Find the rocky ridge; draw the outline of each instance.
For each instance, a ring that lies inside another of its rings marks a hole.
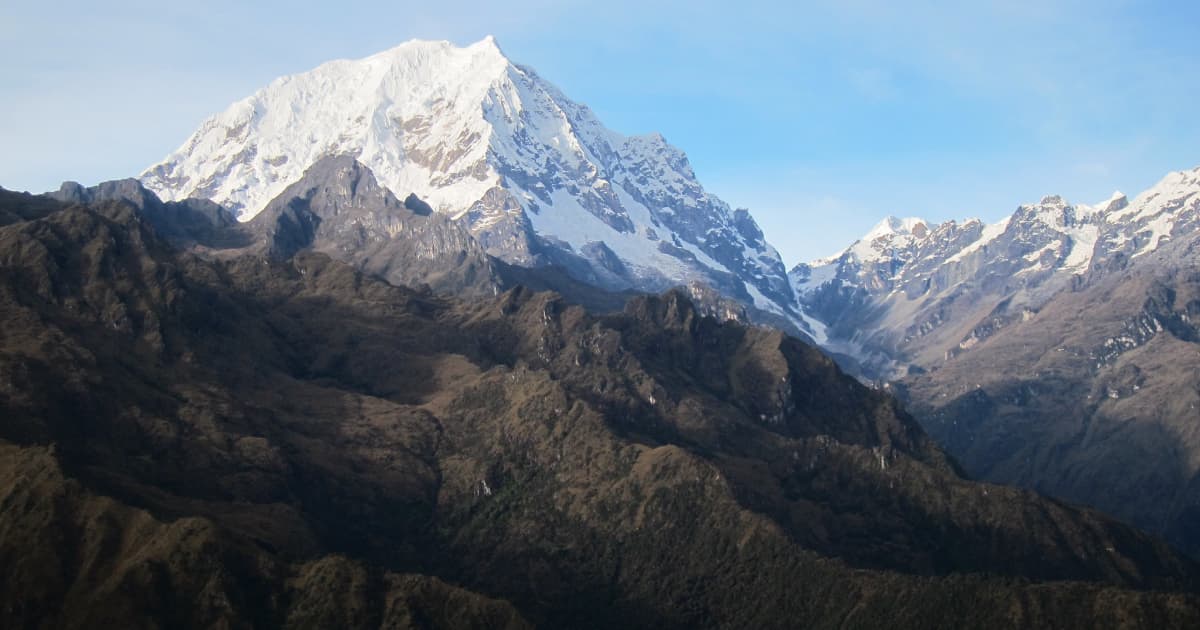
[[[1120,194],[1093,206],[1073,205],[1056,196],[1022,207],[995,226],[974,221],[928,226],[922,236],[911,230],[880,230],[833,259],[793,270],[793,280],[810,310],[829,323],[827,347],[861,375],[886,382],[972,476],[1025,487],[1094,506],[1169,539],[1192,554],[1200,550],[1200,533],[1195,527],[1199,449],[1196,419],[1200,417],[1200,337],[1197,333],[1200,232],[1200,168],[1173,173],[1131,200]]]
[[[893,399],[853,381],[815,349],[776,331],[708,318],[680,291],[632,299],[622,313],[597,317],[551,293],[517,289],[471,303],[391,285],[320,253],[212,255],[164,237],[150,216],[124,201],[65,206],[0,190],[0,308],[7,323],[0,338],[1,471],[0,558],[32,570],[0,590],[5,618],[18,626],[49,618],[66,627],[144,623],[190,627],[215,623],[267,627],[336,623],[397,627],[506,626],[789,627],[794,626],[1009,627],[1013,624],[1070,627],[1188,627],[1200,619],[1200,605],[1192,594],[1200,569],[1161,543],[1104,517],[1013,489],[968,481]]]
[[[1193,236],[1200,224],[1200,170],[1174,172],[1130,201],[1121,192],[1096,205],[1074,205],[1057,196],[1044,197],[1039,203],[1020,206],[1010,217],[989,226],[977,220],[945,222],[936,226],[917,219],[905,220],[913,229],[905,229],[892,217],[836,257],[794,267],[789,276],[805,310],[820,322],[823,344],[849,358],[866,378],[894,379],[912,369],[926,370],[971,347],[1004,326],[1033,316],[1048,300],[1063,291],[1075,290],[1106,274],[1125,269],[1171,241]]]

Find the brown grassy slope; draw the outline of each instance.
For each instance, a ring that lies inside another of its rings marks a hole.
[[[4,479],[28,479],[31,459],[62,472],[50,490],[11,499],[29,510],[3,512],[6,556],[26,567],[63,566],[63,570],[0,590],[0,607],[20,626],[49,612],[15,613],[28,600],[61,603],[65,620],[107,614],[154,621],[177,609],[201,626],[218,610],[239,625],[379,625],[394,601],[478,611],[470,618],[516,620],[502,608],[434,580],[512,602],[525,618],[544,626],[765,627],[967,627],[1186,627],[1200,616],[1194,596],[1128,589],[1188,589],[1198,569],[1154,540],[1102,517],[1015,490],[967,482],[892,399],[859,386],[812,349],[777,333],[704,319],[680,293],[638,299],[621,315],[595,318],[551,295],[515,290],[489,301],[467,304],[387,285],[319,255],[300,254],[286,263],[250,256],[220,263],[174,252],[127,207],[74,208],[0,229],[0,418],[0,437],[12,462]],[[29,523],[76,522],[98,500],[125,516],[110,518],[109,566],[136,566],[140,548],[183,554],[177,533],[199,531],[207,542],[158,582],[133,582],[127,604],[65,598],[66,591],[92,592],[98,579],[54,558],[66,548],[87,547],[97,526],[37,527]],[[223,593],[230,605],[209,607],[208,592]],[[60,500],[54,486],[74,488]]]
[[[92,493],[75,481],[63,476],[52,449],[0,445],[0,561],[6,568],[1,577],[4,628],[180,628],[242,627],[514,628],[528,627],[511,606],[446,584],[428,576],[384,572],[343,556],[327,555],[302,563],[285,563],[246,541],[231,536],[206,517],[188,517],[165,522],[145,512]]]

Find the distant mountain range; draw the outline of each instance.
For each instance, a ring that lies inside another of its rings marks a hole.
[[[557,290],[594,310],[616,309],[628,293],[688,284],[706,312],[773,326],[816,342],[859,378],[894,387],[974,475],[1037,489],[1108,510],[1200,553],[1200,531],[1188,524],[1200,499],[1200,436],[1192,438],[1196,307],[1188,301],[1193,242],[1200,227],[1200,169],[1173,173],[1131,200],[1119,192],[1094,205],[1075,204],[1051,195],[997,223],[888,218],[837,256],[796,266],[788,273],[751,216],[704,192],[681,153],[656,135],[627,138],[606,129],[588,109],[571,101],[531,69],[510,62],[490,38],[462,49],[443,42],[411,42],[362,60],[330,62],[308,73],[284,77],[209,120],[175,153],[140,176],[145,185],[170,201],[201,197],[222,205],[252,224],[265,211],[274,225],[298,191],[329,172],[333,156],[352,161],[375,195],[423,200],[440,220],[441,255],[397,256],[383,215],[333,212],[311,239],[297,241],[400,283],[427,282],[440,291],[483,294],[522,284]],[[1128,354],[1154,338],[1179,341],[1162,373],[1148,372]],[[1115,452],[1096,451],[1093,424],[1110,417],[1139,436],[1113,429]],[[1111,399],[1111,373],[1140,369],[1139,386]],[[1135,275],[1140,292],[1121,301],[1095,298]],[[1071,359],[1070,375],[1033,368],[1050,355]],[[1014,399],[1011,391],[1046,392],[1016,396],[1022,404],[985,409],[969,401]],[[1086,314],[1059,304],[1089,304]]]
[[[935,225],[918,218],[888,218],[837,256],[794,267],[789,274],[803,307],[822,323],[820,341],[857,362],[865,376],[887,379],[903,376],[910,368],[924,369],[970,348],[1009,322],[1030,318],[1053,296],[1064,290],[1074,290],[1110,272],[1125,269],[1170,242],[1192,236],[1200,227],[1200,169],[1173,173],[1131,201],[1119,192],[1097,205],[1073,205],[1054,195],[1017,209],[1011,216],[991,226],[976,220]]]
[[[994,226],[975,221],[933,224],[917,219],[888,219],[836,257],[795,267],[790,274],[803,308],[824,324],[819,340],[852,371],[895,386],[926,426],[972,474],[990,480],[1021,485],[1100,508],[1171,539],[1194,553],[1200,552],[1200,324],[1200,168],[1173,173],[1131,200],[1119,193],[1096,205],[1073,205],[1056,196],[1022,207]]]
[[[1175,173],[1131,200],[1118,193],[1093,206],[1047,197],[996,224],[888,218],[838,255],[787,270],[751,216],[705,192],[682,153],[658,135],[622,137],[525,66],[514,64],[490,37],[469,47],[418,40],[358,61],[336,61],[275,82],[205,122],[180,149],[136,178],[33,195],[0,192],[0,561],[0,625],[212,627],[1200,627],[1200,519],[1200,169]],[[1011,484],[1097,507],[1127,523],[1024,490],[971,480]]]

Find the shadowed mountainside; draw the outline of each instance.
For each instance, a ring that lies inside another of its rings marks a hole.
[[[1056,195],[1017,208],[1009,217],[988,226],[977,220],[936,225],[917,219],[889,218],[834,258],[798,266],[791,277],[813,315],[829,324],[824,346],[863,376],[895,380],[890,385],[938,442],[976,478],[1019,486],[1097,508],[1167,539],[1192,555],[1200,554],[1200,285],[1200,167],[1170,173],[1152,187],[1130,198],[1118,193],[1097,204],[1073,204]]]
[[[1194,235],[1164,246],[1127,269],[1110,270],[1077,290],[1060,293],[1033,316],[992,337],[937,370],[904,378],[900,386],[927,429],[966,465],[973,476],[1018,485],[1098,507],[1144,529],[1158,533],[1192,554],[1200,553],[1200,392],[1200,238]]]
[[[0,559],[14,567],[0,595],[6,625],[203,627],[220,623],[253,626],[516,626],[810,627],[1188,627],[1200,621],[1194,589],[1200,569],[1159,542],[1098,514],[1008,488],[968,481],[890,397],[861,387],[813,348],[775,331],[705,318],[682,292],[635,298],[620,313],[596,317],[552,294],[516,289],[472,303],[387,284],[322,254],[206,256],[176,249],[138,209],[120,202],[56,208],[42,199],[0,192],[0,314],[5,322],[0,340]]]

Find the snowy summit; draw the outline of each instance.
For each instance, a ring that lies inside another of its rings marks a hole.
[[[509,60],[491,36],[464,48],[444,41],[412,41],[363,59],[331,61],[305,73],[283,77],[204,122],[178,150],[140,175],[146,186],[168,200],[196,197],[211,199],[249,220],[322,156],[351,155],[371,170],[379,182],[401,198],[412,193],[463,223],[491,255],[521,266],[560,264],[582,280],[608,287],[655,290],[699,280],[756,308],[804,327],[783,263],[746,210],[735,210],[700,186],[685,155],[659,135],[625,136],[607,129],[586,106],[573,102],[532,70]]]

